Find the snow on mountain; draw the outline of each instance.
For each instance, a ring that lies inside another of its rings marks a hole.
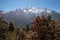
[[[5,18],[6,21],[8,22],[12,21],[16,24],[14,25],[18,25],[18,26],[30,24],[30,23],[36,16],[40,16],[45,15],[46,16],[51,15],[53,19],[57,19],[60,18],[60,14],[58,12],[44,8],[40,8],[30,7],[31,8],[18,9],[17,9],[13,11],[11,11],[5,14],[6,17]]]
[[[44,12],[51,13],[51,10],[40,8],[41,9],[38,8],[32,7],[28,9],[29,10],[24,9],[23,12],[27,13],[27,12],[38,13]]]

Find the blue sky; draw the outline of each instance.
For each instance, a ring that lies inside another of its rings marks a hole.
[[[20,8],[33,7],[45,8],[57,11],[58,12],[60,12],[60,0],[0,0],[0,10],[8,11]]]

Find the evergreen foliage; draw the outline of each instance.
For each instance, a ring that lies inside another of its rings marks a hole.
[[[59,29],[60,31],[60,24],[56,24],[56,21],[51,19],[51,16],[50,15],[46,18],[44,15],[41,17],[38,16],[33,20],[32,25],[25,25],[27,26],[23,29],[24,28],[19,28],[15,27],[15,26],[11,21],[9,24],[3,20],[1,18],[0,21],[0,40],[60,40],[60,39],[57,38],[60,38],[59,36],[60,34],[58,36],[58,32],[60,32]],[[30,29],[30,27],[31,27],[31,28]]]

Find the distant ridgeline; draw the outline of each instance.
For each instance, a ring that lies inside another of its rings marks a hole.
[[[46,18],[49,14],[52,18],[52,19],[56,19],[54,20],[60,19],[60,13],[59,13],[55,11],[44,8],[38,8],[33,7],[29,8],[19,9],[17,9],[13,11],[5,12],[1,12],[5,15],[2,16],[5,16],[5,19],[3,19],[7,22],[8,22],[12,21],[16,26],[24,26],[28,24],[31,24],[31,21],[34,20],[35,17],[40,16],[40,17],[44,15]]]

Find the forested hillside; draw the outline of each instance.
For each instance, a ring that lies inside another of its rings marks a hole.
[[[42,17],[38,16],[35,18],[34,17],[34,21],[33,19],[30,25],[27,24],[25,28],[20,28],[16,27],[14,23],[13,22],[7,23],[7,22],[3,20],[3,16],[1,19],[0,17],[0,40],[60,40],[60,30],[59,32],[60,28],[60,20],[52,20],[50,15],[47,17],[46,17],[43,15]]]

